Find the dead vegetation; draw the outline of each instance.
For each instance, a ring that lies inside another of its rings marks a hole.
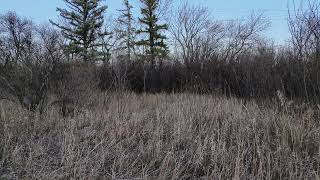
[[[0,178],[9,179],[131,179],[194,179],[198,178],[211,179],[319,179],[320,158],[319,154],[320,140],[320,133],[319,114],[317,109],[309,108],[302,112],[291,112],[290,108],[285,111],[280,111],[265,103],[251,101],[244,103],[241,99],[209,96],[210,95],[174,94],[140,95],[128,93],[111,94],[101,94],[96,105],[81,111],[76,111],[73,117],[63,118],[54,107],[40,115],[34,112],[27,111],[16,105],[4,101],[0,102]]]

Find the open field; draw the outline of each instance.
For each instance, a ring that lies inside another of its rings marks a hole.
[[[314,108],[296,110],[279,111],[276,103],[248,102],[232,98],[194,95],[190,94],[172,94],[138,95],[129,93],[99,95],[97,103],[85,110],[77,110],[73,117],[63,118],[56,109],[51,108],[43,115],[33,114],[15,105],[5,102],[0,103],[0,179],[113,179],[195,179],[199,178],[208,179],[320,179],[320,124],[318,110]]]

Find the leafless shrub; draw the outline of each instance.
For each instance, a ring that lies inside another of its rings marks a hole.
[[[31,21],[18,16],[14,12],[10,12],[0,17],[1,24],[0,27],[0,37],[5,40],[5,44],[1,44],[0,50],[5,54],[5,59],[0,59],[0,83],[1,99],[6,99],[18,103],[32,111],[44,112],[48,103],[48,96],[53,75],[57,64],[62,59],[61,44],[61,37],[59,33],[52,28],[43,26],[38,28]]]
[[[98,89],[97,68],[94,64],[80,63],[72,63],[70,64],[66,64],[66,72],[64,77],[55,84],[57,86],[53,90],[52,95],[54,100],[50,103],[52,107],[53,106],[58,105],[63,116],[68,116],[74,114],[74,110],[80,110],[86,108],[88,108],[94,104],[94,100],[97,100],[95,95],[100,90]]]

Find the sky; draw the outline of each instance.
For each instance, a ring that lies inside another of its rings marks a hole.
[[[288,7],[293,7],[291,2],[294,0],[186,0],[188,3],[206,6],[216,20],[242,19],[249,16],[253,12],[262,12],[266,18],[270,20],[271,24],[264,34],[269,38],[273,40],[278,44],[284,43],[290,38],[289,34],[287,21]],[[38,23],[46,23],[49,19],[56,20],[58,19],[58,12],[56,11],[56,7],[64,7],[64,3],[63,0],[0,0],[0,14],[4,14],[8,11],[16,11],[18,15],[27,17],[32,19]],[[111,16],[117,14],[117,9],[121,9],[122,0],[104,0],[108,7],[106,16]],[[138,0],[131,0],[136,12],[138,12],[139,8]],[[172,0],[176,6],[180,4],[181,0]]]

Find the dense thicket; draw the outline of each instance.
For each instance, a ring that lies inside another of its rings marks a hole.
[[[256,55],[248,54],[238,58],[238,62],[228,62],[218,59],[202,62],[193,62],[188,68],[183,64],[179,62],[167,63],[160,67],[145,70],[142,64],[137,62],[131,63],[128,68],[126,88],[136,92],[143,92],[145,82],[147,92],[181,92],[188,91],[198,93],[212,93],[245,98],[274,97],[276,90],[282,90],[289,98],[303,98],[310,100],[318,100],[320,91],[318,82],[319,74],[319,67],[317,63],[308,61],[304,62],[300,62],[289,54],[285,54],[268,58],[261,54]],[[122,68],[119,63],[116,66],[100,68],[101,78],[101,86],[103,89],[112,88],[118,88],[109,82],[117,82],[116,78],[118,71],[115,69]],[[144,82],[144,70],[147,75]]]

